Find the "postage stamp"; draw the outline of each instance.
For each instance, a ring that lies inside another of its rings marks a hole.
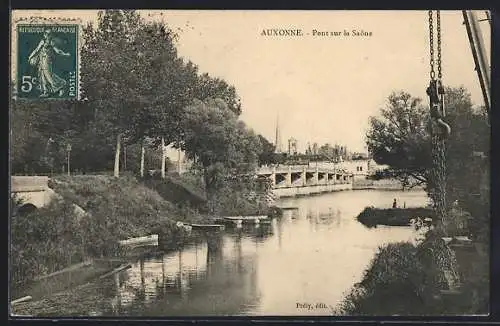
[[[79,94],[79,25],[71,24],[50,25],[46,24],[23,24],[17,26],[17,94],[18,98],[37,99],[43,98],[54,99],[77,99]]]
[[[489,12],[462,10],[241,10],[25,9],[12,11],[10,66],[13,97],[9,104],[10,209],[9,214],[9,300],[12,316],[54,319],[74,317],[194,319],[244,317],[254,321],[266,316],[306,320],[388,316],[400,318],[465,317],[480,320],[493,312],[491,284],[499,278],[490,273],[491,213],[490,199],[491,107],[491,30]]]

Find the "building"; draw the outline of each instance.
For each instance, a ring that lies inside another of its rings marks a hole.
[[[296,155],[298,153],[297,146],[297,140],[293,138],[289,138],[291,139],[288,139],[288,154],[291,155]]]
[[[368,161],[368,170],[369,174],[374,174],[377,172],[379,172],[388,169],[389,167],[388,165],[384,165],[378,164],[372,159],[370,158]]]
[[[165,155],[168,159],[174,166],[173,171],[178,172],[176,173],[182,174],[186,172],[190,167],[191,163],[187,158],[184,151],[183,150],[174,148],[173,145],[169,145],[165,147]]]
[[[346,160],[342,161],[337,164],[338,167],[347,171],[348,172],[353,174],[354,178],[354,180],[361,179],[366,179],[366,177],[370,174],[369,170],[369,166],[370,164],[368,159],[361,159],[357,160]]]
[[[275,144],[274,142],[275,148],[275,152],[278,153],[282,153],[283,151],[281,141],[281,135],[279,123],[279,115],[277,118],[275,132]]]

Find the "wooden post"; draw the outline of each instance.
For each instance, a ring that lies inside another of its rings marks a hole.
[[[119,177],[119,169],[120,157],[121,139],[121,135],[120,132],[117,136],[116,149],[115,153],[114,172],[114,177]]]
[[[177,167],[179,176],[181,173],[181,151],[182,150],[178,149],[178,162]]]
[[[140,176],[143,177],[144,177],[144,167],[145,151],[144,142],[141,142],[141,153],[140,170]]]
[[[66,148],[67,152],[67,175],[70,176],[70,154],[72,147],[71,149],[71,144],[68,144]]]
[[[124,166],[123,170],[126,171],[127,171],[127,148],[126,144],[124,144],[123,149],[124,162]]]
[[[161,142],[161,178],[165,179],[165,167],[166,163],[165,150],[165,144],[164,137],[162,137]]]

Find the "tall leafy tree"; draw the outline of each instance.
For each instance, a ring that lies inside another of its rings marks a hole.
[[[489,155],[490,129],[487,116],[482,109],[473,108],[470,95],[464,87],[457,88],[447,88],[445,92],[446,121],[451,127],[452,131],[446,142],[447,197],[450,204],[457,201],[478,219],[489,215],[489,188],[486,182],[490,167],[487,159]],[[428,108],[421,104],[421,100],[413,97],[406,92],[390,94],[387,107],[381,110],[381,116],[370,118],[370,126],[367,136],[367,142],[368,148],[377,163],[389,165],[393,175],[407,182],[410,177],[425,185],[431,194],[434,184],[430,173],[432,166]]]
[[[142,21],[138,13],[134,11],[118,10],[107,10],[99,13],[98,22],[96,29],[89,25],[85,31],[85,40],[81,55],[83,63],[82,68],[82,78],[84,90],[83,95],[90,107],[101,113],[101,117],[110,123],[108,131],[116,137],[116,143],[114,172],[115,176],[119,176],[119,164],[121,143],[124,137],[134,137],[136,132],[133,121],[136,121],[141,114],[141,110],[147,103],[140,91],[145,87],[141,72],[142,67],[138,58],[138,50],[133,46],[142,23]]]
[[[224,79],[211,77],[208,73],[203,73],[199,78],[196,87],[195,93],[195,97],[199,99],[214,98],[218,98],[223,100],[227,105],[230,110],[237,115],[240,115],[242,111],[241,104],[241,100],[238,95],[234,86],[228,84]]]
[[[370,118],[370,127],[366,136],[368,149],[377,163],[389,165],[394,176],[406,182],[411,178],[420,183],[426,183],[428,179],[430,169],[432,165],[431,157],[430,136],[428,127],[429,117],[428,110],[422,104],[421,99],[414,98],[409,94],[405,92],[393,92],[388,98],[387,107],[380,109],[380,116]]]
[[[222,99],[208,99],[204,101],[195,100],[192,105],[186,107],[182,121],[184,136],[180,147],[187,152],[188,157],[196,162],[203,170],[207,195],[209,199],[213,196],[217,189],[222,187],[226,176],[248,173],[257,166],[258,153],[262,149],[258,137],[243,124]]]

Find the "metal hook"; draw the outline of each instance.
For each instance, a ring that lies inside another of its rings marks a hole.
[[[451,127],[443,120],[444,116],[444,89],[440,81],[436,80],[431,80],[426,92],[429,97],[430,101],[430,108],[431,118],[433,118],[441,129],[442,133],[445,137],[449,136],[451,132]]]

